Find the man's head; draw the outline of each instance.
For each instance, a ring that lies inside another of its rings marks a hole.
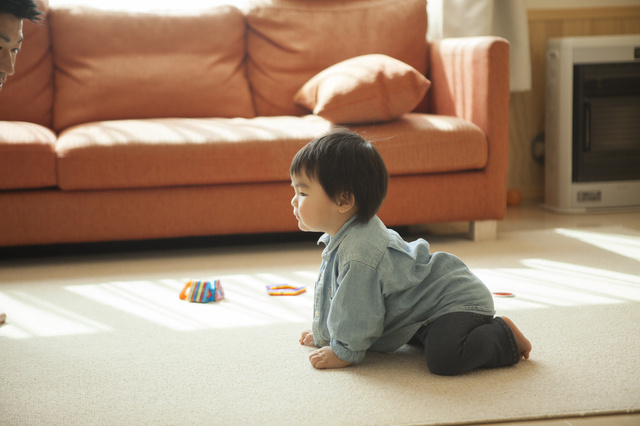
[[[36,22],[41,14],[33,0],[0,0],[0,90],[2,89],[2,85],[6,80],[8,76],[13,75],[17,53],[21,48],[23,36],[22,29],[22,20],[26,19]]]
[[[299,151],[293,159],[290,169],[290,175],[295,176],[304,173],[309,178],[319,182],[328,197],[338,202],[345,194],[353,196],[358,213],[356,223],[366,224],[378,211],[386,195],[389,176],[383,160],[375,148],[358,134],[343,128],[338,128],[312,141]]]

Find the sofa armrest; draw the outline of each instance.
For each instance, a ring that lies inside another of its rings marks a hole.
[[[492,190],[492,197],[496,202],[496,209],[502,212],[498,215],[503,217],[506,210],[506,191],[508,167],[509,127],[509,42],[501,37],[488,37],[450,38],[431,42],[429,51],[430,63],[429,77],[433,83],[430,89],[431,112],[435,114],[455,116],[471,121],[482,129],[487,136],[488,146],[488,159],[484,172],[487,178],[487,184]]]

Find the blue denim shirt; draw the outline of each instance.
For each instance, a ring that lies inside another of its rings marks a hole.
[[[493,299],[489,290],[468,268],[462,261],[453,255],[441,252],[430,253],[428,243],[422,239],[407,243],[394,231],[386,228],[378,217],[374,216],[366,225],[354,224],[355,217],[348,221],[333,238],[325,233],[318,242],[327,245],[322,254],[323,259],[314,292],[314,315],[312,329],[316,346],[320,347],[330,345],[335,354],[342,360],[357,363],[364,358],[366,350],[389,352],[396,350],[409,341],[418,329],[444,314],[455,312],[469,312],[484,315],[495,315]]]

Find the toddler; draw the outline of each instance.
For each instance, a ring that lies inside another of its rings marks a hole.
[[[309,143],[296,154],[290,168],[290,175],[295,194],[291,202],[300,230],[324,233],[319,241],[326,245],[315,289],[312,329],[302,333],[300,344],[317,346],[308,359],[317,369],[345,367],[362,361],[367,350],[390,352],[413,340],[424,345],[427,365],[432,373],[442,375],[458,375],[479,367],[496,367],[512,365],[529,356],[531,344],[508,317],[495,317],[492,295],[484,284],[455,256],[443,252],[430,253],[428,243],[422,239],[407,243],[394,231],[386,228],[376,214],[386,195],[388,174],[382,158],[373,146],[357,134],[345,129],[337,129]]]

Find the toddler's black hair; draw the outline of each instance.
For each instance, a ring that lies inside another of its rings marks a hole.
[[[290,175],[299,175],[303,170],[308,178],[318,181],[324,190],[328,197],[338,202],[345,192],[353,195],[358,212],[355,222],[365,224],[376,214],[386,196],[389,176],[384,161],[374,146],[356,133],[344,128],[336,128],[309,143],[295,155],[290,168]]]

